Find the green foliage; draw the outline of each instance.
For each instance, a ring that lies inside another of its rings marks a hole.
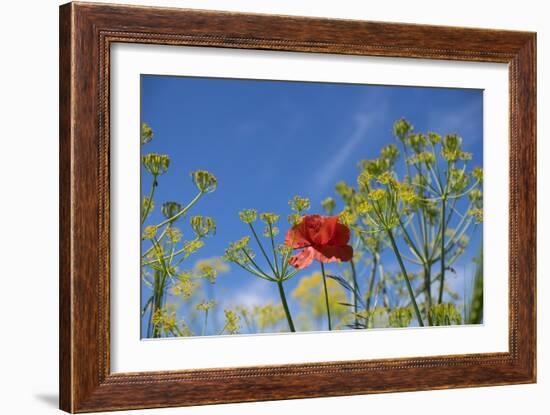
[[[296,331],[295,320],[301,330],[315,329],[328,320],[329,329],[366,329],[382,327],[438,326],[468,323],[479,324],[483,318],[483,267],[479,260],[469,301],[463,300],[464,311],[455,306],[461,297],[451,289],[446,278],[457,277],[453,267],[468,248],[470,231],[483,221],[483,169],[469,166],[473,154],[463,151],[463,138],[455,134],[440,134],[436,132],[417,132],[409,121],[402,118],[393,125],[395,142],[382,147],[378,154],[370,154],[360,162],[355,185],[340,181],[335,186],[335,194],[324,199],[320,206],[327,215],[338,215],[338,224],[349,228],[354,254],[351,261],[339,264],[337,276],[327,274],[321,262],[321,271],[302,275],[291,295],[299,307],[293,316],[287,301],[284,284],[300,272],[289,263],[296,247],[285,244],[286,229],[296,230],[311,208],[310,199],[297,195],[289,200],[288,224],[280,222],[280,213],[244,209],[238,213],[245,235],[228,246],[223,256],[198,261],[192,266],[185,266],[193,254],[200,250],[217,229],[214,218],[193,213],[187,224],[180,220],[197,205],[203,196],[216,190],[217,178],[205,169],[190,172],[197,192],[187,203],[155,200],[155,190],[170,167],[170,156],[151,152],[142,156],[143,169],[151,175],[150,193],[142,198],[141,215],[144,250],[142,257],[142,280],[153,292],[142,311],[148,323],[148,336],[153,337],[288,331]],[[251,276],[276,285],[281,302],[245,306],[238,304],[219,306],[212,291],[220,275],[229,270],[229,263]],[[152,129],[145,122],[141,129],[141,142],[144,146],[154,138]],[[385,270],[383,263],[389,255],[395,259],[398,269]],[[155,224],[149,216],[159,206],[164,220]],[[177,316],[184,309],[185,321]]]
[[[177,305],[167,305],[167,298],[171,296],[185,302],[191,299],[200,287],[200,280],[204,278],[211,282],[215,281],[218,272],[205,264],[192,271],[180,270],[180,265],[205,244],[203,239],[215,233],[216,225],[213,218],[197,215],[190,217],[190,226],[196,237],[191,240],[183,240],[183,231],[174,225],[179,218],[192,209],[204,194],[214,191],[216,187],[216,177],[205,170],[194,171],[190,176],[200,192],[186,205],[173,201],[164,202],[161,206],[161,212],[165,220],[159,223],[146,223],[155,205],[154,198],[159,176],[167,173],[170,163],[169,155],[149,153],[142,156],[143,167],[152,177],[149,197],[143,197],[141,219],[143,230],[142,240],[146,243],[142,257],[142,277],[145,284],[151,288],[152,293],[141,313],[144,315],[148,312],[148,326],[147,333],[148,337],[183,336],[193,335],[189,326],[184,322],[177,319]],[[149,143],[154,137],[153,130],[144,122],[141,129],[141,145]],[[195,305],[196,310],[203,311],[206,315],[204,326],[206,328],[208,311],[216,305],[211,299]]]
[[[468,324],[481,324],[483,320],[483,251],[484,250],[480,249],[479,256],[476,260],[476,268],[473,287],[470,297],[470,302],[468,308],[469,312],[466,318]]]
[[[399,327],[408,327],[413,317],[413,314],[410,308],[404,308],[396,308],[391,311],[389,315],[389,326],[398,328]]]
[[[378,157],[361,161],[355,189],[344,182],[337,183],[335,189],[345,206],[340,216],[341,221],[352,228],[361,248],[373,255],[379,255],[381,246],[390,247],[400,267],[401,283],[397,285],[398,294],[406,297],[411,304],[418,324],[434,324],[431,308],[433,303],[442,304],[446,292],[445,277],[452,264],[465,252],[468,242],[466,232],[483,220],[483,197],[481,188],[483,173],[480,167],[469,169],[468,163],[473,156],[462,149],[462,138],[455,134],[440,135],[434,132],[423,133],[415,132],[411,123],[401,118],[394,125],[394,134],[401,149],[393,144],[383,147]],[[407,269],[412,265],[422,268],[416,283]],[[395,167],[401,158],[406,174],[400,178]],[[468,208],[458,212],[461,200],[469,201]],[[434,296],[432,288],[434,277],[439,289]],[[456,222],[456,228],[449,232],[448,226]],[[377,275],[374,268],[371,273],[373,279]],[[419,304],[423,305],[423,314],[420,310]],[[439,275],[434,271],[439,267]],[[453,222],[454,217],[460,218]]]
[[[462,324],[462,317],[461,313],[457,310],[456,305],[452,303],[442,303],[440,304],[434,304],[430,309],[429,313],[434,326],[447,326],[455,324]]]

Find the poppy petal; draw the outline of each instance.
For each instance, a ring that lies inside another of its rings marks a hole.
[[[289,229],[286,234],[285,239],[285,245],[286,245],[295,249],[312,245],[304,236],[302,224],[298,224]]]
[[[342,224],[338,223],[337,223],[335,227],[335,230],[331,240],[330,240],[328,244],[330,245],[339,246],[347,245],[350,239],[350,231],[348,227]]]
[[[289,260],[289,264],[298,269],[302,269],[308,267],[312,262],[314,258],[316,252],[313,248],[309,247],[304,249],[297,254],[292,256]]]
[[[310,215],[303,220],[307,228],[309,239],[311,241],[316,245],[324,245],[328,243],[333,237],[338,219],[338,216],[328,216]]]
[[[346,262],[351,260],[353,256],[353,249],[350,245],[338,246],[333,246],[325,245],[327,246],[316,247],[315,252],[314,259],[324,263],[331,262],[339,262],[341,261]]]

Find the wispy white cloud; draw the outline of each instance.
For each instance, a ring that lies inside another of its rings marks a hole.
[[[357,114],[355,117],[355,125],[352,131],[347,138],[344,145],[340,147],[338,151],[333,155],[316,176],[315,188],[319,192],[325,189],[328,185],[333,184],[334,179],[340,170],[349,160],[354,155],[354,151],[363,140],[365,138],[367,131],[373,120],[373,115]]]
[[[233,295],[226,295],[220,308],[231,308],[237,305],[248,307],[252,307],[258,305],[264,305],[271,302],[275,302],[276,299],[271,288],[271,284],[267,281],[257,279],[245,285],[239,286],[237,292]]]
[[[355,152],[360,145],[365,142],[369,129],[375,126],[376,122],[380,120],[384,112],[388,108],[389,102],[386,96],[375,90],[372,90],[365,94],[356,111],[353,117],[353,127],[342,140],[343,144],[324,164],[324,167],[317,176],[313,185],[315,190],[320,193],[327,189],[328,186],[334,185],[335,180],[341,169],[350,162],[354,163],[358,162]]]

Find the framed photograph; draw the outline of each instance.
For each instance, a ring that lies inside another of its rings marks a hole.
[[[535,266],[536,256],[536,34],[524,32],[81,3],[70,3],[60,7],[60,407],[69,413],[526,383],[536,382]]]

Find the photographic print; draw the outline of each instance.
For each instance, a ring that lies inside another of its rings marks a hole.
[[[483,324],[483,90],[470,89],[147,75],[141,75],[141,215],[141,236],[141,338],[153,338],[407,328]]]

